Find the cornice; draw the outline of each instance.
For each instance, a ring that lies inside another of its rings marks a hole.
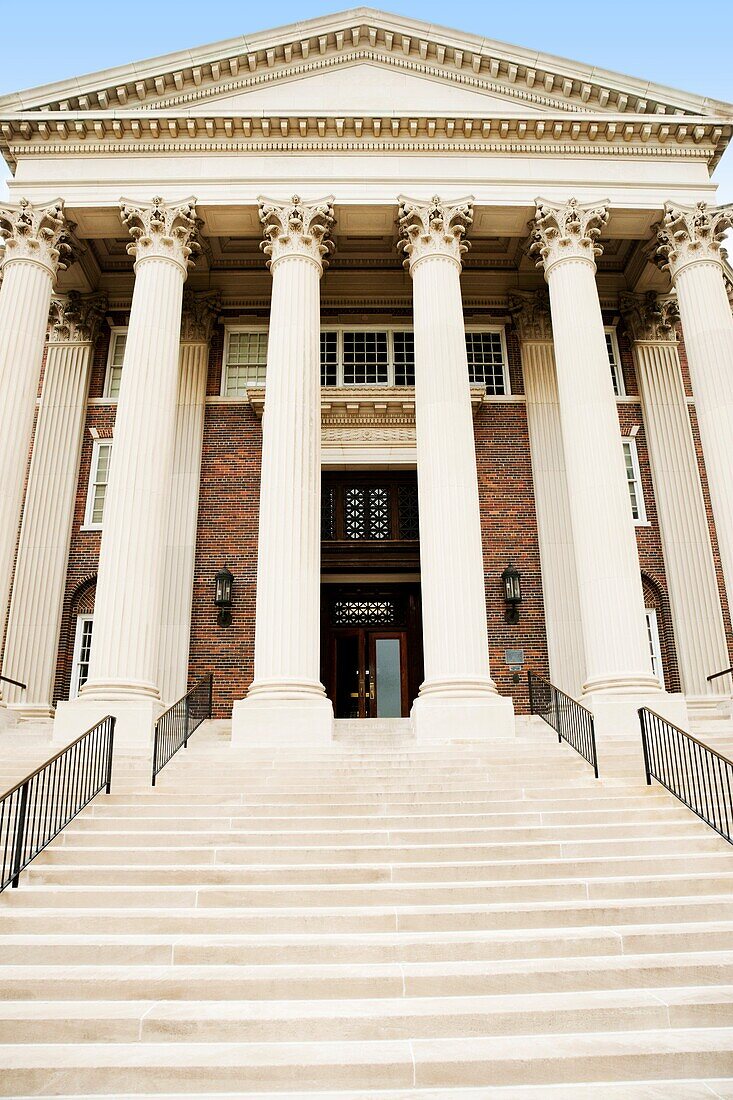
[[[285,79],[309,65],[343,64],[364,57],[449,79],[476,80],[475,86],[516,99],[531,95],[560,103],[564,110],[611,109],[655,115],[695,111],[703,113],[726,112],[729,105],[561,58],[367,8],[357,9],[112,69],[0,98],[0,108],[42,109],[51,105],[65,110],[106,108],[111,105],[145,104],[152,99],[168,103],[194,97],[199,101],[243,87],[240,81],[263,76],[269,79]]]
[[[415,425],[415,387],[372,386],[321,387],[321,417],[323,426],[335,428],[364,427],[410,427]],[[262,417],[265,401],[265,386],[248,387],[246,400],[258,418]],[[472,385],[470,389],[473,415],[486,398],[485,387]]]

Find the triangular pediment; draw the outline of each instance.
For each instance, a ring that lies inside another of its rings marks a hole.
[[[195,114],[254,114],[264,111],[289,115],[323,113],[352,115],[437,114],[537,114],[543,108],[482,90],[478,90],[435,77],[422,76],[374,61],[342,63],[319,72],[295,75],[262,85],[254,84],[234,92],[190,102],[186,110]]]
[[[540,112],[593,114],[731,116],[731,106],[564,59],[367,8],[356,9],[137,63],[0,97],[0,117],[62,112],[75,116],[106,111],[163,111],[173,113],[235,113],[248,110],[346,112],[480,112],[532,116]]]

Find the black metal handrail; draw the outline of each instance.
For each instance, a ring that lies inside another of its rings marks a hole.
[[[559,742],[565,741],[593,767],[595,778],[598,778],[598,766],[593,714],[573,698],[563,692],[545,678],[529,670],[528,681],[530,713],[538,715],[557,732]]]
[[[1,674],[0,675],[0,681],[10,684],[26,691],[28,685],[19,681]]]
[[[203,721],[211,717],[213,682],[212,674],[210,673],[198,681],[185,695],[164,712],[156,722],[154,736],[152,774],[152,785],[156,786],[156,778],[159,773],[181,747],[186,748],[191,735]]]
[[[647,708],[639,708],[639,715],[647,785],[654,778],[671,793],[725,839],[733,844],[733,762],[694,737]]]
[[[110,794],[114,737],[115,717],[107,716],[69,745],[40,766],[0,797],[0,857],[1,865],[0,892],[11,883],[17,888],[20,873],[103,788]]]
[[[718,672],[710,675],[706,677],[706,681],[710,682],[725,675],[733,673],[733,666]]]

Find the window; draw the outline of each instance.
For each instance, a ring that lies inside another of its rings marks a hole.
[[[645,614],[652,668],[653,673],[659,680],[661,687],[664,688],[664,678],[658,624],[657,611],[652,608],[645,608]]]
[[[112,447],[111,441],[95,440],[93,448],[84,525],[88,528],[101,528],[108,481]]]
[[[261,386],[265,384],[266,372],[268,335],[266,330],[248,331],[229,329],[226,335],[222,391],[224,396],[233,397],[245,396],[248,386]]]
[[[348,331],[343,333],[343,366],[344,384],[389,384],[388,333],[383,331]]]
[[[614,393],[617,397],[625,395],[619,350],[618,346],[616,330],[612,327],[608,327],[604,329],[607,350],[613,383]]]
[[[401,385],[414,386],[415,382],[414,357],[414,333],[409,331],[394,331],[393,337],[395,385]]]
[[[507,392],[505,380],[505,359],[502,330],[491,330],[489,331],[467,331],[465,335],[470,383],[485,385],[487,393],[491,395],[503,395]]]
[[[633,518],[636,524],[643,524],[647,522],[641,480],[636,442],[635,438],[628,438],[622,440],[628,486]]]
[[[70,690],[70,698],[75,699],[88,678],[93,625],[93,615],[79,615],[77,618]]]
[[[416,541],[419,537],[419,515],[417,485],[414,475],[384,475],[366,476],[342,474],[325,476],[322,484],[321,507],[321,537],[324,542],[351,542],[364,540],[381,541],[403,540]]]
[[[321,386],[336,386],[338,382],[338,366],[339,362],[338,345],[339,332],[332,330],[320,332]]]
[[[111,331],[104,391],[104,397],[116,401],[119,395],[123,363],[128,330],[124,328],[115,328]]]

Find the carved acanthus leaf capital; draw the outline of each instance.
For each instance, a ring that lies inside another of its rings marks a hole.
[[[17,204],[6,204],[0,208],[0,236],[6,241],[2,261],[4,267],[16,259],[34,261],[46,267],[54,278],[60,269],[64,270],[73,262],[74,257],[68,233],[69,226],[65,219],[62,199],[43,205],[32,204],[24,198]]]
[[[632,337],[635,342],[654,342],[677,343],[676,325],[679,319],[679,306],[676,298],[659,296],[653,290],[642,295],[622,294],[620,301],[620,308]]]
[[[509,298],[509,310],[521,342],[551,342],[553,337],[550,308],[549,294],[545,288],[532,292],[510,293]]]
[[[668,270],[673,281],[681,269],[691,263],[699,261],[710,261],[721,263],[728,256],[722,244],[725,234],[733,225],[733,204],[717,207],[708,206],[705,202],[699,202],[693,206],[682,206],[667,202],[662,220],[654,227],[657,235],[653,248],[653,258],[662,270]]]
[[[195,261],[194,257],[201,249],[197,238],[200,221],[196,216],[195,198],[190,198],[177,203],[166,203],[161,197],[154,197],[150,203],[139,203],[129,200],[121,199],[119,204],[121,220],[134,240],[127,246],[127,251],[137,262],[149,258],[161,258],[168,259],[178,264],[186,274]]]
[[[82,295],[75,291],[71,291],[66,295],[52,298],[49,313],[48,341],[52,344],[69,343],[94,343],[98,334],[100,324],[107,311],[107,297],[103,294]]]
[[[259,246],[268,258],[267,263],[268,268],[284,257],[293,256],[305,257],[314,261],[322,271],[327,266],[329,253],[333,250],[332,230],[335,223],[332,196],[305,202],[295,194],[289,203],[283,203],[260,196],[258,200],[260,220],[264,228],[264,239]]]
[[[181,341],[188,343],[210,343],[214,322],[220,310],[221,302],[221,296],[218,292],[202,293],[196,293],[188,290],[184,292],[181,332]]]
[[[434,196],[429,202],[398,196],[399,208],[398,222],[401,237],[397,248],[405,254],[404,267],[410,271],[418,261],[428,256],[442,256],[452,259],[461,267],[463,254],[471,247],[464,237],[473,220],[473,200],[471,196],[449,202],[442,202],[439,196]]]
[[[544,268],[546,276],[556,263],[565,259],[584,259],[595,266],[595,260],[603,251],[598,239],[609,218],[608,202],[582,204],[573,198],[564,204],[556,204],[540,199],[536,199],[536,214],[531,226],[529,254],[538,257],[536,267]]]

